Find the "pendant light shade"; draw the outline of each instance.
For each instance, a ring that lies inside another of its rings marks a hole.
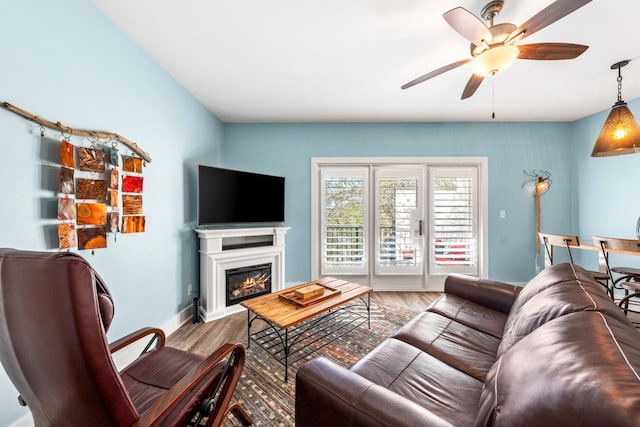
[[[640,152],[640,129],[633,115],[626,104],[621,97],[621,78],[620,68],[628,64],[628,60],[617,63],[611,66],[611,69],[618,69],[618,100],[612,107],[611,111],[608,116],[597,139],[591,155],[593,157],[602,157],[629,154]]]
[[[635,120],[633,115],[625,102],[619,101],[614,105],[605,122],[593,149],[592,157],[602,157],[636,153],[640,151],[640,128]]]

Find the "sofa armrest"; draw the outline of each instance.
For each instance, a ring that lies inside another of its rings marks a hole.
[[[381,427],[452,426],[452,425],[421,406],[385,388],[375,384],[361,376],[324,358],[320,357],[304,364],[296,373],[296,402],[295,427],[324,427],[340,425],[342,427]]]
[[[512,305],[522,288],[520,286],[468,276],[457,274],[450,274],[445,280],[445,284],[444,289],[446,293],[452,294],[497,311],[508,314]]]

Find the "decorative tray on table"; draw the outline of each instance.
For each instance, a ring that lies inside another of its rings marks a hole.
[[[314,283],[304,287],[285,292],[279,295],[280,299],[281,299],[294,304],[299,307],[305,307],[319,302],[338,295],[341,294],[341,290],[332,287],[321,283]]]

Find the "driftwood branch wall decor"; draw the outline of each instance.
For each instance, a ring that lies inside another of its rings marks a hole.
[[[61,132],[62,136],[59,147],[59,156],[51,150],[47,151],[46,167],[59,167],[59,181],[56,185],[46,189],[54,191],[58,206],[56,218],[58,239],[57,245],[60,250],[93,250],[107,247],[107,233],[111,233],[115,242],[117,233],[140,233],[145,231],[146,218],[143,211],[143,168],[151,160],[149,154],[141,149],[137,144],[122,136],[115,133],[89,130],[73,129],[59,122],[51,122],[19,108],[7,102],[1,102],[2,107],[40,126],[41,144],[45,144],[45,128]],[[78,146],[71,142],[71,136],[77,136],[81,144],[89,142],[90,146]],[[130,149],[132,153],[120,154],[118,148],[119,143]]]
[[[53,122],[49,121],[13,105],[7,102],[2,102],[0,105],[4,108],[42,126],[59,131],[65,134],[73,135],[96,139],[97,140],[101,139],[117,141],[125,145],[147,162],[150,163],[151,159],[148,153],[143,150],[134,142],[116,133],[105,132],[101,131],[76,129],[66,126],[59,122]]]

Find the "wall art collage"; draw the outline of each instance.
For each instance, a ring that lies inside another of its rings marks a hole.
[[[60,174],[58,190],[58,245],[60,249],[92,250],[107,247],[107,233],[113,234],[115,242],[117,233],[136,233],[145,231],[145,217],[143,213],[143,158],[119,154],[116,143],[112,144],[110,148],[97,148],[93,142],[90,147],[76,147],[66,138],[60,143]],[[120,156],[122,160],[120,167]]]

